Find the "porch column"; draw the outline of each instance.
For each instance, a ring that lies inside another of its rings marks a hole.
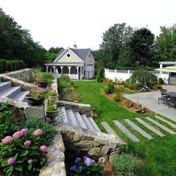
[[[63,73],[63,66],[60,66],[61,70],[61,76]]]
[[[46,67],[46,72],[48,72],[48,64]]]
[[[164,68],[163,67],[163,64],[160,63],[160,69]],[[162,71],[160,71],[160,76],[162,73]]]
[[[77,81],[79,78],[79,67],[77,65],[76,69],[77,67]]]
[[[69,76],[71,79],[70,71],[71,67],[69,66],[68,65],[69,72]]]
[[[56,66],[53,66],[54,71],[54,75],[56,72]]]
[[[80,68],[80,78],[82,81],[82,65]]]

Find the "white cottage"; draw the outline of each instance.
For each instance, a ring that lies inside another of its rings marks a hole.
[[[81,79],[85,77],[86,79],[90,79],[94,77],[94,70],[95,60],[92,53],[91,54],[91,49],[77,49],[76,45],[75,44],[75,48],[72,48],[62,49],[57,56],[53,63],[49,63],[45,64],[46,66],[46,71],[49,72],[53,72],[58,77],[62,74],[68,75],[71,79]]]

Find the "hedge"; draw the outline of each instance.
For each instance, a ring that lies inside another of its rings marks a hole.
[[[2,73],[8,71],[13,71],[21,69],[25,67],[25,63],[21,60],[10,60],[0,59],[0,73]]]

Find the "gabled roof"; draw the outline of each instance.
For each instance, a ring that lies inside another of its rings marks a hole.
[[[70,50],[75,54],[82,60],[85,61],[87,57],[91,50],[90,48],[84,49],[80,49],[69,48],[65,49],[62,49],[56,57],[55,61],[54,62],[60,58],[67,50]]]

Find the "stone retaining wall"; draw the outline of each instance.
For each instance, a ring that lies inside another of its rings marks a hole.
[[[67,111],[67,109],[71,109],[75,112],[79,112],[80,114],[84,114],[88,117],[92,116],[91,115],[91,106],[88,104],[81,104],[65,101],[60,101],[57,103],[63,103],[66,109]]]
[[[25,68],[27,69],[17,70],[19,71],[14,71],[4,74],[5,75],[9,76],[13,78],[15,78],[22,81],[26,82],[30,82],[32,77],[32,73],[33,69],[31,68]]]

